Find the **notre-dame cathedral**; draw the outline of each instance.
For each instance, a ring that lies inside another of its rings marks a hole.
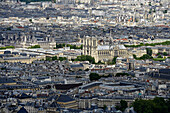
[[[104,62],[111,60],[115,57],[123,57],[123,58],[127,57],[127,50],[125,46],[123,45],[118,44],[114,44],[110,39],[110,42],[108,43],[100,43],[100,41],[95,37],[91,37],[85,36],[87,37],[83,38],[83,54],[85,55],[89,55],[95,58],[95,62],[101,61]]]

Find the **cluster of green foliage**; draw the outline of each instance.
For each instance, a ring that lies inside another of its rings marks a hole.
[[[10,31],[12,29],[10,27],[6,29]]]
[[[13,46],[8,46],[4,47],[0,47],[0,50],[12,48],[16,48]]]
[[[125,100],[121,100],[120,102],[120,106],[116,106],[117,111],[118,110],[121,110],[123,113],[124,111],[128,106],[126,101]]]
[[[28,49],[40,48],[40,45],[33,45],[35,46],[28,47]]]
[[[135,102],[133,104],[134,110],[138,113],[169,113],[170,111],[170,99],[166,100],[166,102],[163,98],[157,97],[152,100],[145,100],[139,99],[135,100]]]
[[[99,74],[95,73],[90,73],[89,77],[90,81],[97,80],[99,80],[101,77],[100,78]]]
[[[130,76],[130,74],[126,73],[116,73],[115,77],[116,75],[116,77],[125,76]]]
[[[165,61],[167,59],[165,58],[153,58],[154,61]]]
[[[140,60],[153,59],[153,57],[148,54],[145,54],[139,58]]]
[[[164,56],[168,56],[168,53],[164,52],[163,53]]]
[[[142,43],[138,45],[125,45],[125,47],[136,47],[134,48],[144,46],[150,46],[163,45],[170,45],[170,41],[164,41],[166,42],[157,43],[153,43],[149,44],[149,43],[144,44]]]
[[[57,58],[57,56],[53,56],[53,57],[46,56],[46,61],[52,61],[59,60],[60,61],[67,60],[67,58],[65,57],[61,57]]]
[[[30,20],[29,18],[30,23],[33,23],[31,18]]]
[[[95,60],[94,57],[92,57],[88,55],[80,55],[82,56],[77,56],[77,58],[73,60],[76,61],[88,61],[93,64],[95,64]]]
[[[64,44],[56,44],[56,48],[62,48],[66,46],[66,47],[70,47],[70,49],[83,49],[83,45],[82,45],[79,47],[75,45],[66,44],[62,43]]]
[[[157,56],[163,55],[164,56],[168,56],[168,53],[166,52],[162,52],[164,53],[157,53]]]
[[[148,48],[146,48],[146,51],[148,55],[152,56],[152,49]]]

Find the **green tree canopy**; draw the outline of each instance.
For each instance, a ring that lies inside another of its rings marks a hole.
[[[157,97],[152,100],[145,100],[139,99],[135,100],[135,102],[133,104],[134,110],[138,113],[169,113],[169,109],[170,111],[169,107],[170,107],[169,101],[170,103],[169,98],[166,102],[163,98]]]
[[[120,106],[116,106],[117,111],[118,110],[121,110],[123,113],[124,111],[128,106],[127,107],[127,102],[125,100],[121,100],[120,102]]]
[[[131,76],[127,73],[116,73],[115,77],[116,75],[116,77],[125,76]]]
[[[93,64],[95,64],[95,60],[94,57],[92,57],[88,55],[83,55],[79,56],[76,56],[78,57],[74,60],[77,61],[88,61]]]
[[[16,48],[13,46],[8,46],[4,47],[0,47],[0,50],[12,48]]]
[[[95,73],[90,73],[89,77],[91,81],[95,80],[99,80],[101,77],[100,78],[99,74]]]
[[[148,48],[146,48],[147,54],[151,56],[152,56],[152,49]]]
[[[164,41],[166,42],[154,43],[148,43],[144,44],[142,43],[138,45],[125,45],[125,47],[135,47],[133,48],[144,46],[150,46],[163,45],[170,45],[170,41]]]
[[[167,52],[163,52],[163,55],[166,56],[169,54]]]
[[[68,44],[62,43],[64,44],[57,44],[56,42],[56,48],[62,48],[66,46],[66,47],[70,47],[70,49],[83,49],[83,45],[82,45],[79,47],[75,45]]]
[[[38,48],[40,48],[40,45],[36,45],[29,47],[29,49]]]

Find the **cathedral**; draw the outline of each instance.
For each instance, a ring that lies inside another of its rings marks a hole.
[[[83,54],[85,55],[89,55],[95,58],[95,62],[102,61],[102,62],[106,62],[113,59],[115,57],[122,57],[124,58],[128,56],[127,54],[127,50],[125,46],[123,45],[118,44],[114,44],[111,38],[110,37],[109,43],[102,43],[95,37],[89,37],[87,36],[83,38]]]

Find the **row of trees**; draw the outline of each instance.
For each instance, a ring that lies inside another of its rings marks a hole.
[[[13,46],[8,46],[4,47],[0,47],[0,50],[12,48],[16,48]]]
[[[165,99],[160,97],[156,97],[152,100],[146,100],[140,99],[136,99],[135,102],[132,103],[132,105],[134,108],[135,112],[140,113],[170,113],[170,99],[165,100]],[[118,110],[121,110],[123,113],[124,111],[128,106],[127,102],[125,100],[121,100],[120,103],[120,105],[116,106],[117,111]]]
[[[166,42],[157,43],[153,43],[149,44],[149,43],[144,44],[142,43],[138,45],[125,45],[125,47],[137,47],[146,46],[150,46],[163,45],[170,45],[170,41],[164,41]]]
[[[40,48],[40,45],[33,45],[35,46],[28,47],[28,49]]]
[[[77,56],[77,58],[72,61],[88,61],[93,64],[95,64],[95,60],[94,57],[92,57],[88,55],[80,55],[82,56]]]
[[[77,58],[76,59],[72,59],[72,61],[88,61],[93,64],[95,64],[95,58],[88,55],[80,55],[82,56],[77,56]],[[56,57],[58,56],[53,56],[55,57],[46,57],[46,60],[51,61],[55,60],[60,60],[60,61],[68,59],[64,57],[59,57],[59,59]],[[111,64],[115,64],[116,62],[116,58],[118,57],[114,57],[112,61],[108,63]],[[96,63],[97,64],[104,64],[101,62],[97,62],[99,63]]]
[[[115,77],[116,75],[116,77],[125,76],[130,76],[130,74],[126,73],[116,73]]]
[[[56,48],[62,48],[66,46],[66,47],[70,47],[70,49],[83,49],[83,45],[82,45],[79,47],[75,45],[66,44],[62,43],[64,44],[56,44]]]

